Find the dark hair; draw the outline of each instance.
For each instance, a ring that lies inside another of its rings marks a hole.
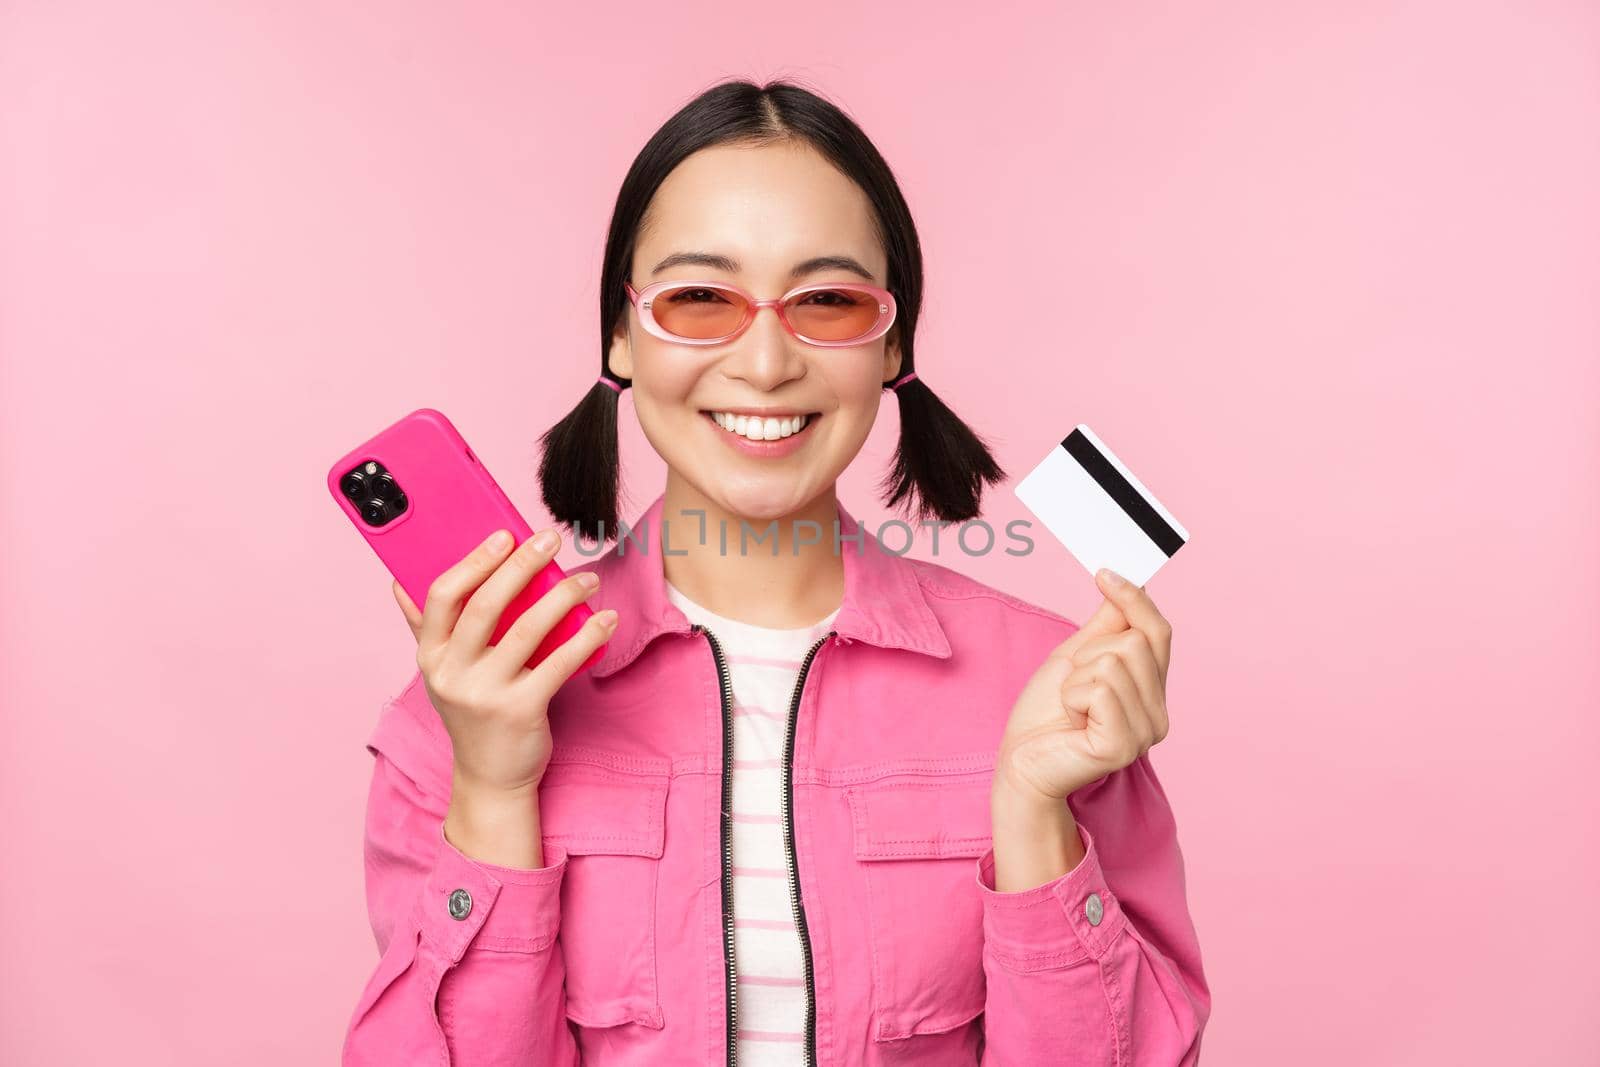
[[[807,143],[860,186],[871,204],[888,263],[887,287],[895,296],[898,310],[893,332],[902,354],[901,377],[913,371],[914,334],[922,298],[923,272],[920,244],[910,211],[887,163],[857,124],[834,104],[789,81],[775,80],[761,86],[738,79],[718,84],[696,96],[660,127],[635,158],[619,190],[607,238],[600,284],[601,376],[625,388],[630,381],[613,375],[606,365],[611,338],[628,304],[623,284],[630,276],[638,229],[655,192],[671,171],[697,150],[721,144]],[[917,377],[896,388],[902,424],[891,470],[879,485],[891,509],[905,500],[921,516],[959,522],[978,516],[984,483],[998,483],[1005,477],[985,443]],[[618,390],[598,379],[574,408],[542,436],[539,475],[544,502],[552,517],[592,543],[618,536]]]

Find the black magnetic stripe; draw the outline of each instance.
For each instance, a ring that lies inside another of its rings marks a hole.
[[[1080,430],[1075,429],[1061,443],[1061,447],[1077,462],[1169,558],[1184,544],[1184,540]]]

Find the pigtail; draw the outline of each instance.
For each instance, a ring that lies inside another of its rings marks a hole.
[[[606,374],[592,384],[589,390],[569,413],[540,437],[542,453],[538,474],[543,501],[552,518],[594,545],[602,543],[618,533],[618,491],[619,473],[618,412],[620,389],[627,383]]]
[[[886,506],[893,508],[903,500],[913,499],[916,516],[960,523],[980,516],[984,484],[1000,484],[1006,477],[983,439],[962,421],[919,377],[909,375],[892,389],[898,398],[900,414],[900,432],[891,471],[880,484]]]

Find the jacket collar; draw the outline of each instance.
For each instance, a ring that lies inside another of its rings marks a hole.
[[[842,639],[857,640],[883,648],[899,648],[945,659],[952,655],[948,639],[926,599],[910,560],[886,552],[869,531],[862,527],[841,503],[837,503],[845,594],[832,628]],[[667,597],[660,532],[664,490],[633,524],[630,537],[620,538],[611,551],[598,559],[593,569],[602,578],[597,596],[590,601],[591,608],[615,607],[619,613],[617,625],[591,675],[605,678],[631,663],[654,638],[666,633],[690,633],[693,625]],[[685,544],[681,535],[674,534],[680,548]],[[833,531],[823,530],[822,538],[831,538]],[[859,546],[853,539],[860,532]]]

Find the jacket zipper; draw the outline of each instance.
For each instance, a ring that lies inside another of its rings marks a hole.
[[[803,1051],[803,1063],[810,1067],[815,1064],[815,1002],[812,955],[804,909],[801,902],[796,853],[793,842],[792,767],[798,709],[806,677],[813,660],[820,648],[835,632],[831,631],[813,645],[805,657],[797,679],[789,711],[782,774],[781,802],[790,891],[799,937],[803,950],[806,999],[806,1015]]]
[[[732,754],[733,732],[731,717],[731,680],[719,643],[709,629],[697,623],[691,628],[705,635],[711,647],[719,678],[723,723],[721,798],[721,842],[720,851],[721,873],[721,898],[725,971],[726,1031],[726,1067],[736,1067],[737,1005],[736,972],[735,966],[731,859],[732,837]]]
[[[726,998],[727,1067],[736,1067],[737,1000],[732,889],[732,755],[733,733],[730,677],[719,643],[709,629],[696,623],[691,629],[704,633],[710,645],[719,676],[723,718],[723,770],[721,786],[721,881]],[[811,647],[802,664],[793,693],[787,723],[782,776],[781,804],[790,894],[803,953],[806,999],[806,1020],[803,1058],[808,1067],[815,1064],[815,1001],[812,954],[798,880],[796,852],[793,844],[792,767],[797,712],[807,674],[820,647],[837,632],[832,630]]]

